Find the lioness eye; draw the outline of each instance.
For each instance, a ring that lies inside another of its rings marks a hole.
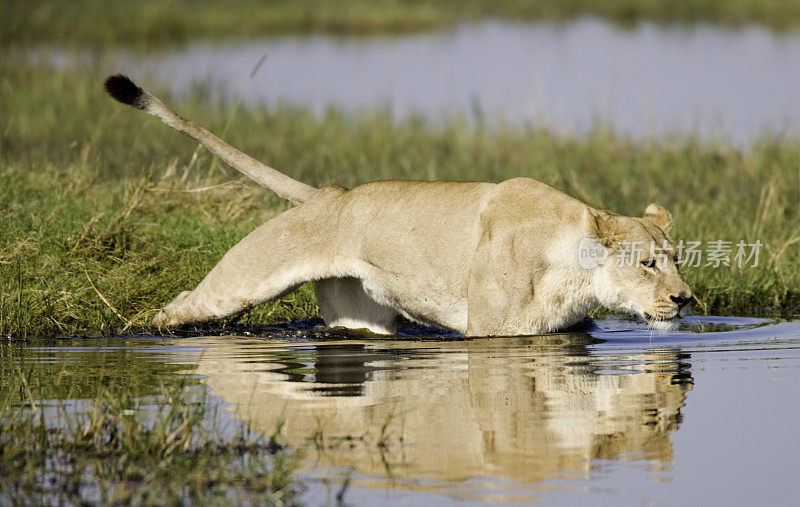
[[[651,259],[649,260],[645,260],[641,261],[642,266],[646,267],[647,268],[651,268],[655,267],[655,259]]]

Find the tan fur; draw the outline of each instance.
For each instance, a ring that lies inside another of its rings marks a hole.
[[[156,325],[172,325],[224,317],[288,292],[304,281],[315,280],[322,315],[328,325],[368,329],[376,333],[393,334],[397,314],[418,322],[446,327],[467,335],[517,335],[554,331],[574,324],[599,305],[649,316],[652,322],[670,321],[679,311],[669,296],[691,294],[670,258],[660,259],[654,269],[611,262],[620,252],[614,249],[608,262],[590,271],[580,267],[577,261],[577,242],[591,235],[606,240],[612,249],[625,240],[661,245],[667,235],[647,219],[616,216],[593,208],[535,180],[519,178],[502,183],[388,182],[369,183],[350,190],[338,187],[323,188],[302,204],[267,222],[232,248],[192,293],[168,305],[155,321]]]
[[[300,206],[284,212],[252,232],[226,254],[194,291],[182,293],[154,318],[154,325],[161,327],[222,318],[290,292],[305,281],[314,281],[322,315],[328,325],[367,329],[380,334],[394,334],[398,315],[417,322],[445,327],[467,335],[523,335],[560,330],[575,323],[599,306],[640,314],[656,327],[669,328],[690,308],[691,292],[674,265],[674,252],[666,234],[672,220],[667,211],[658,205],[650,204],[643,218],[625,217],[593,207],[535,180],[519,178],[500,183],[389,181],[369,183],[350,189],[334,186],[318,190],[294,180],[232,148],[202,128],[178,116],[152,95],[142,92],[135,105],[199,141],[235,168]],[[627,241],[668,248],[653,267],[619,265],[620,246]],[[605,263],[591,270],[580,267],[578,260],[578,243],[585,237],[595,238],[611,252]],[[681,307],[672,298],[685,302]]]

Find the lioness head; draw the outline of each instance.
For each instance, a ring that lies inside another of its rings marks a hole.
[[[658,204],[649,204],[642,218],[621,216],[604,210],[589,208],[587,218],[590,236],[603,251],[603,258],[593,266],[596,292],[600,303],[612,310],[624,311],[639,315],[652,327],[662,330],[675,329],[680,318],[688,315],[695,300],[690,289],[679,272],[676,253],[668,234],[672,224],[672,218],[668,211]]]

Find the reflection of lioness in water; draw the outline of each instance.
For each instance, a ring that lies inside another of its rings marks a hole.
[[[180,359],[192,363],[191,374],[202,376],[212,394],[221,398],[230,412],[256,430],[271,432],[282,422],[279,441],[300,449],[312,434],[319,435],[322,450],[339,442],[350,442],[333,452],[309,455],[314,469],[320,465],[352,468],[358,474],[381,476],[390,470],[398,488],[425,488],[428,480],[464,480],[469,478],[500,477],[530,484],[552,478],[577,478],[572,473],[594,469],[596,459],[624,460],[644,459],[650,472],[668,464],[673,459],[672,435],[681,422],[681,410],[694,383],[687,356],[672,350],[593,355],[587,349],[598,342],[583,332],[530,337],[508,337],[500,343],[483,339],[444,342],[362,341],[311,343],[287,347],[285,341],[184,339],[176,344],[187,349]],[[454,489],[466,492],[480,483],[454,485]],[[373,445],[383,434],[389,446],[379,449]]]
[[[671,222],[670,214],[658,204],[648,206],[643,218],[622,216],[590,206],[542,183],[521,177],[500,183],[387,181],[364,184],[351,189],[335,186],[318,189],[295,180],[239,152],[199,126],[178,116],[160,101],[121,75],[107,78],[106,89],[117,100],[158,117],[169,126],[193,138],[236,169],[298,206],[268,221],[233,247],[194,290],[181,293],[155,317],[154,326],[175,325],[225,317],[292,291],[305,281],[314,281],[321,313],[327,325],[367,329],[376,333],[392,334],[399,315],[418,322],[446,327],[467,335],[519,335],[552,331],[572,325],[598,306],[639,314],[653,326],[668,329],[689,310],[693,295],[675,266],[675,254],[667,235]],[[579,245],[586,245],[586,238],[594,239],[589,246],[608,255],[594,268],[579,263]],[[630,263],[624,245],[639,245],[644,255]],[[660,255],[654,255],[649,245],[657,245]]]

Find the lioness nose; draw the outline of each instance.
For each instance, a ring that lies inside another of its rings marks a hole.
[[[685,296],[682,294],[680,294],[676,296],[670,296],[670,299],[674,302],[680,307],[682,307],[683,306],[689,302],[694,299],[693,296]]]

